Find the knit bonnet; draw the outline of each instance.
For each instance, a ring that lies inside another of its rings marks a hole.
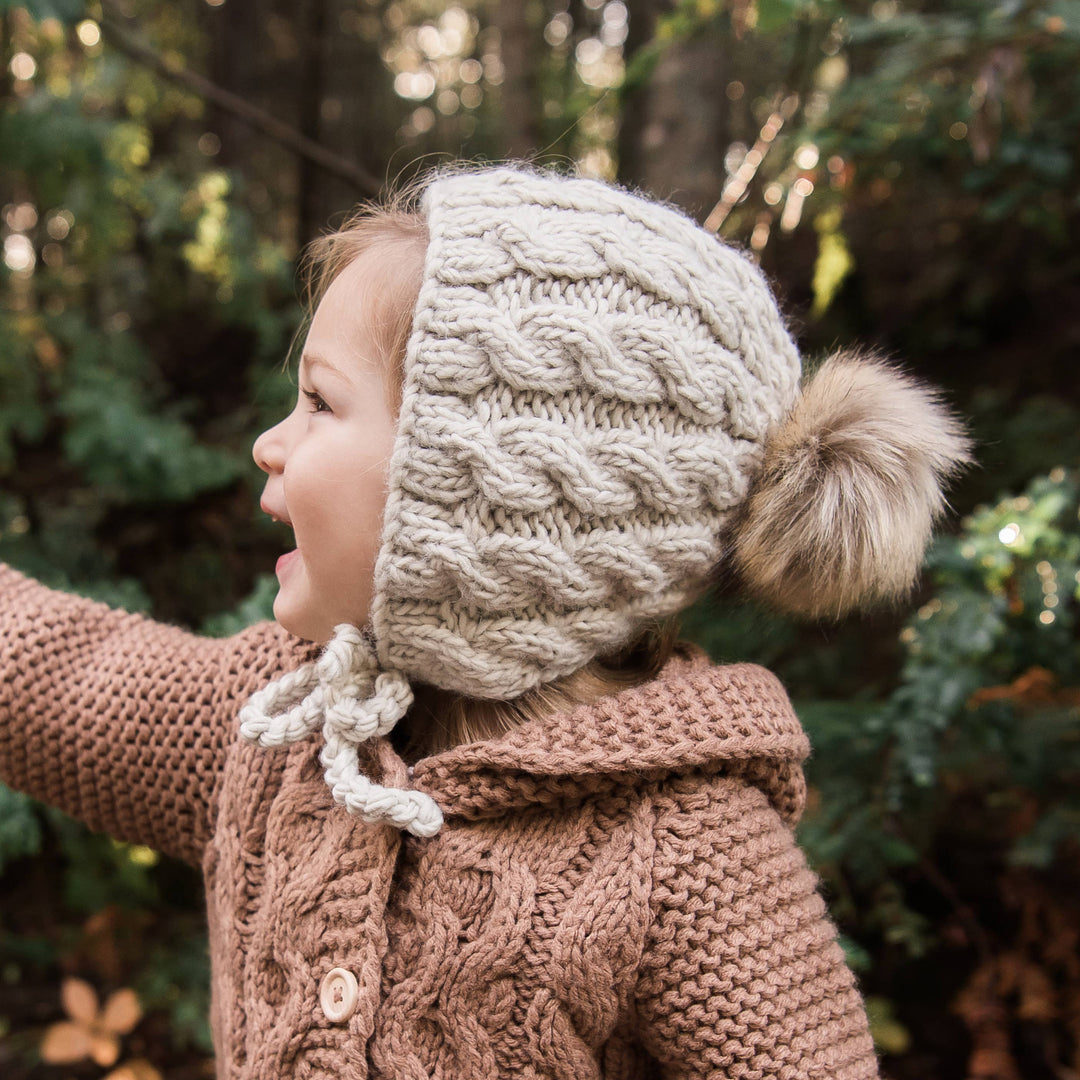
[[[749,567],[763,543],[778,564],[800,561],[799,553],[781,554],[768,522],[784,508],[754,506],[755,485],[769,471],[768,446],[799,414],[801,359],[761,273],[751,260],[674,209],[602,182],[505,166],[440,174],[425,185],[419,203],[430,236],[404,364],[402,393],[368,625],[339,627],[319,658],[256,692],[241,713],[241,734],[265,746],[281,746],[323,728],[326,777],[336,800],[368,820],[385,820],[423,836],[439,830],[442,813],[420,790],[379,787],[360,772],[356,746],[389,730],[411,705],[410,679],[480,698],[512,699],[627,644],[646,621],[669,616],[685,605],[744,534]],[[879,362],[850,362],[833,367],[892,378],[885,395],[907,392],[953,442],[925,463],[929,520],[941,509],[940,481],[964,456],[963,436],[928,392]],[[800,498],[820,496],[824,479],[804,477]],[[842,386],[829,392],[831,406],[849,394]],[[849,527],[845,549],[862,542]],[[915,544],[921,557],[929,522]]]

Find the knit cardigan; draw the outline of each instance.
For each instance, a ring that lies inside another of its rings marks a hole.
[[[319,739],[270,752],[238,740],[236,714],[250,693],[318,651],[267,621],[226,639],[210,639],[46,588],[0,563],[0,778],[118,838],[150,845],[201,866],[206,881],[212,978],[212,1028],[221,1080],[296,1078],[638,1080],[661,1078],[868,1080],[878,1072],[862,1002],[792,831],[804,803],[805,736],[776,677],[754,665],[713,666],[698,648],[682,645],[656,681],[422,760],[410,772],[386,738],[365,749],[361,765],[383,784],[414,785],[436,799],[446,815],[442,831],[426,840],[356,819],[332,802],[318,761]]]

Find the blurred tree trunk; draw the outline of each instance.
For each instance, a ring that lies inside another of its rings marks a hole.
[[[392,76],[381,59],[383,4],[360,15],[356,0],[311,0],[322,9],[316,46],[303,51],[310,72],[311,90],[305,133],[342,159],[356,163],[381,180],[390,181],[408,162],[394,162],[399,127],[405,122],[410,105],[394,93]],[[301,171],[301,213],[298,232],[303,243],[328,227],[339,225],[347,213],[370,195],[347,182],[307,163]]]
[[[202,14],[212,43],[209,74],[214,82],[254,104],[265,105],[265,90],[270,84],[263,74],[268,52],[261,38],[268,12],[258,0],[249,0],[242,4],[223,4],[220,9],[208,9]],[[210,112],[211,125],[221,139],[221,162],[228,167],[248,171],[260,148],[261,137],[247,124],[229,112],[213,108]]]
[[[310,0],[301,6],[286,0],[245,0],[208,13],[214,44],[212,65],[215,81],[292,126],[344,161],[355,162],[381,178],[385,175],[394,152],[396,130],[404,120],[405,105],[393,90],[392,77],[381,61],[382,8],[358,11],[355,0]],[[222,138],[221,163],[240,171],[268,194],[267,204],[277,207],[285,236],[300,246],[345,215],[366,193],[314,163],[275,144],[229,114],[217,112],[212,123]]]
[[[297,15],[283,0],[247,0],[206,9],[202,16],[211,45],[209,72],[213,82],[293,127],[300,127],[297,81],[298,45],[292,24]],[[296,240],[295,208],[298,193],[299,159],[290,151],[270,139],[227,110],[211,107],[208,114],[210,128],[221,137],[219,163],[246,176],[255,207],[268,211],[264,227],[272,228],[276,238],[287,242]]]
[[[618,144],[620,181],[646,189],[661,199],[670,199],[701,220],[717,200],[725,179],[724,158],[728,143],[728,66],[725,54],[726,37],[715,24],[686,41],[677,41],[665,46],[650,76],[625,94]],[[626,54],[628,58],[653,39],[658,18],[673,7],[668,0],[628,0],[629,20]]]
[[[309,138],[320,142],[322,124],[320,110],[328,74],[323,61],[329,8],[335,0],[309,0],[294,9],[299,41],[299,89],[300,130]],[[320,177],[321,170],[310,161],[304,160],[299,163],[299,191],[297,237],[300,244],[305,243],[320,231],[323,224],[322,211],[326,208],[325,189]]]
[[[494,0],[491,24],[499,30],[500,52],[503,69],[501,92],[503,131],[503,154],[510,157],[526,157],[538,150],[540,135],[539,117],[542,104],[539,100],[537,67],[545,48],[543,41],[531,24],[529,16],[529,0]]]
[[[2,10],[0,14],[0,102],[5,102],[13,96],[13,82],[14,76],[10,69],[10,65],[13,55],[13,33],[14,15],[11,10]]]

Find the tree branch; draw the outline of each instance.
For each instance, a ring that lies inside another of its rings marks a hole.
[[[116,20],[106,16],[102,21],[102,26],[109,43],[119,51],[168,80],[179,85],[235,117],[298,155],[353,186],[367,197],[378,197],[383,186],[379,180],[356,163],[338,156],[292,127],[237,95],[219,86],[204,76],[167,60],[151,48],[132,39]]]

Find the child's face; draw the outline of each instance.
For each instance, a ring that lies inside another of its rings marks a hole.
[[[382,314],[376,279],[377,252],[363,253],[335,278],[318,306],[303,348],[297,405],[285,419],[259,436],[252,449],[256,463],[268,474],[261,505],[266,512],[291,524],[298,548],[278,560],[279,590],[273,609],[277,622],[291,633],[315,642],[329,641],[335,625],[346,622],[361,626],[368,618],[386,494],[387,469],[396,426],[388,404],[383,367],[370,327]]]

